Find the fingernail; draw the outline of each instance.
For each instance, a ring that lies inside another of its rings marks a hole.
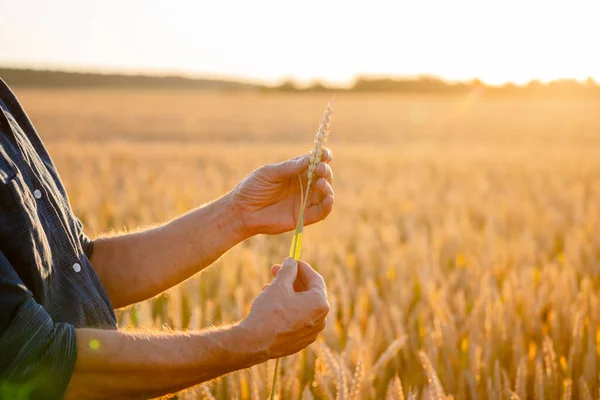
[[[290,257],[289,257],[285,259],[282,265],[284,267],[292,267],[296,266],[297,263],[296,260]]]

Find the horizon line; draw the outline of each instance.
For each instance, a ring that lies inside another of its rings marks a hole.
[[[351,80],[345,83],[334,82],[327,79],[315,78],[308,80],[295,78],[291,76],[270,80],[260,79],[241,75],[210,72],[197,72],[180,69],[115,68],[107,67],[87,67],[83,68],[70,66],[44,66],[9,64],[0,63],[0,69],[25,70],[40,72],[51,72],[79,74],[117,75],[134,77],[167,78],[180,78],[196,80],[208,80],[276,87],[290,82],[300,88],[307,88],[316,84],[320,84],[330,88],[341,88],[350,89],[359,79],[384,79],[413,81],[425,79],[434,79],[450,84],[466,84],[476,82],[480,82],[489,87],[501,87],[510,85],[521,86],[534,82],[545,84],[558,81],[574,81],[580,83],[584,83],[590,79],[595,82],[595,78],[591,75],[584,79],[569,77],[559,77],[552,79],[541,79],[533,78],[525,82],[520,83],[509,80],[498,83],[492,83],[476,76],[468,79],[448,79],[440,75],[428,73],[413,74],[367,73],[356,73]]]

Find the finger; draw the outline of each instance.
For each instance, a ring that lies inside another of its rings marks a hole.
[[[296,279],[298,270],[298,265],[296,261],[292,258],[289,257],[285,259],[274,280],[273,283],[277,283],[285,287],[290,287],[288,288],[293,289],[293,285]]]
[[[302,339],[295,344],[295,346],[298,350],[295,352],[305,349],[309,346],[315,342],[318,336],[319,332],[309,332],[309,333],[302,337]]]
[[[327,324],[327,320],[324,316],[323,318],[317,321],[314,327],[314,331],[317,333],[318,333],[324,330]]]
[[[333,157],[332,153],[330,149],[324,146],[322,156],[322,161],[326,163],[330,163],[333,159]]]
[[[331,167],[327,164],[323,162],[322,162],[317,165],[316,171],[317,177],[322,177],[327,180],[330,184],[333,182],[333,172]]]
[[[298,265],[298,276],[300,281],[305,285],[307,289],[319,289],[325,293],[325,283],[323,277],[306,262],[301,261]]]
[[[300,293],[306,291],[307,289],[306,285],[297,279],[294,284],[294,290],[296,293]]]
[[[323,200],[315,204],[310,205],[305,211],[305,225],[309,225],[322,220],[326,218],[330,214],[333,209],[334,201],[334,196],[328,194]]]
[[[320,204],[328,195],[334,197],[334,191],[331,184],[324,178],[320,178],[316,180],[314,186],[314,190],[310,191],[309,194],[308,207]]]
[[[317,165],[316,172],[317,176],[321,176],[326,173],[326,169],[322,169],[327,167],[328,163],[332,161],[332,155],[330,150],[326,148],[324,148],[320,163],[318,164]],[[307,179],[307,168],[300,173],[304,183],[306,183]],[[333,174],[330,175],[333,176]]]
[[[301,274],[299,273],[293,286],[295,292],[301,292],[306,290],[307,289],[305,283],[301,280],[299,279]],[[278,264],[275,265],[274,264],[271,271],[274,277],[276,276],[278,271],[282,268],[282,266]],[[300,268],[299,271],[300,272]]]
[[[312,337],[315,338],[311,341],[314,341],[319,334],[320,333],[326,328],[327,324],[327,319],[325,318],[321,318],[315,322],[310,330],[307,334],[308,338]]]
[[[263,167],[265,172],[271,177],[279,179],[283,179],[295,176],[301,173],[308,168],[308,155],[304,155],[302,156],[296,157],[277,164],[270,164]]]
[[[334,192],[332,187],[329,181],[328,181],[324,178],[320,178],[317,182],[316,187],[317,189],[323,197],[324,198],[328,196],[334,196]]]
[[[311,268],[309,264],[301,260],[298,264],[298,273],[294,287],[295,292],[305,292],[308,288],[307,284],[308,282],[308,278],[305,272],[306,270],[310,273],[309,269]]]
[[[309,290],[298,295],[301,297],[302,304],[309,310],[311,314],[311,318],[315,321],[325,318],[328,314],[330,310],[330,305],[327,299],[327,296],[324,289],[320,287],[314,287]]]
[[[308,264],[302,261],[299,261],[298,266],[298,276],[297,274],[296,280],[294,284],[294,291],[298,293],[303,292],[307,290],[307,286],[306,284],[307,280],[303,272],[304,270],[308,265]]]
[[[271,270],[273,277],[276,277],[277,273],[282,267],[280,264],[277,264],[273,265]]]
[[[305,331],[302,332],[302,337],[298,340],[297,345],[301,348],[305,348],[316,340],[319,334],[324,330],[326,326],[326,322],[323,320],[319,320],[307,327]]]

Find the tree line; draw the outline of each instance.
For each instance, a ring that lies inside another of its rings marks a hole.
[[[350,87],[336,87],[317,82],[307,86],[301,86],[290,80],[274,86],[230,80],[208,79],[174,76],[127,75],[23,69],[0,68],[0,77],[11,86],[18,87],[53,88],[133,88],[243,91],[311,93],[318,92],[396,93],[449,94],[467,94],[471,93],[534,96],[600,96],[600,85],[591,78],[583,82],[570,79],[563,79],[545,83],[534,80],[524,85],[507,84],[500,86],[489,86],[477,79],[467,82],[450,82],[433,76],[424,76],[413,78],[399,78],[358,76]]]

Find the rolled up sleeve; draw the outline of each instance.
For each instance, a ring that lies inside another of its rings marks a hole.
[[[55,323],[48,314],[34,299],[31,292],[27,289],[2,252],[0,250],[0,398],[16,398],[59,399],[63,398],[72,374],[77,356],[75,330],[73,326],[65,323]]]

